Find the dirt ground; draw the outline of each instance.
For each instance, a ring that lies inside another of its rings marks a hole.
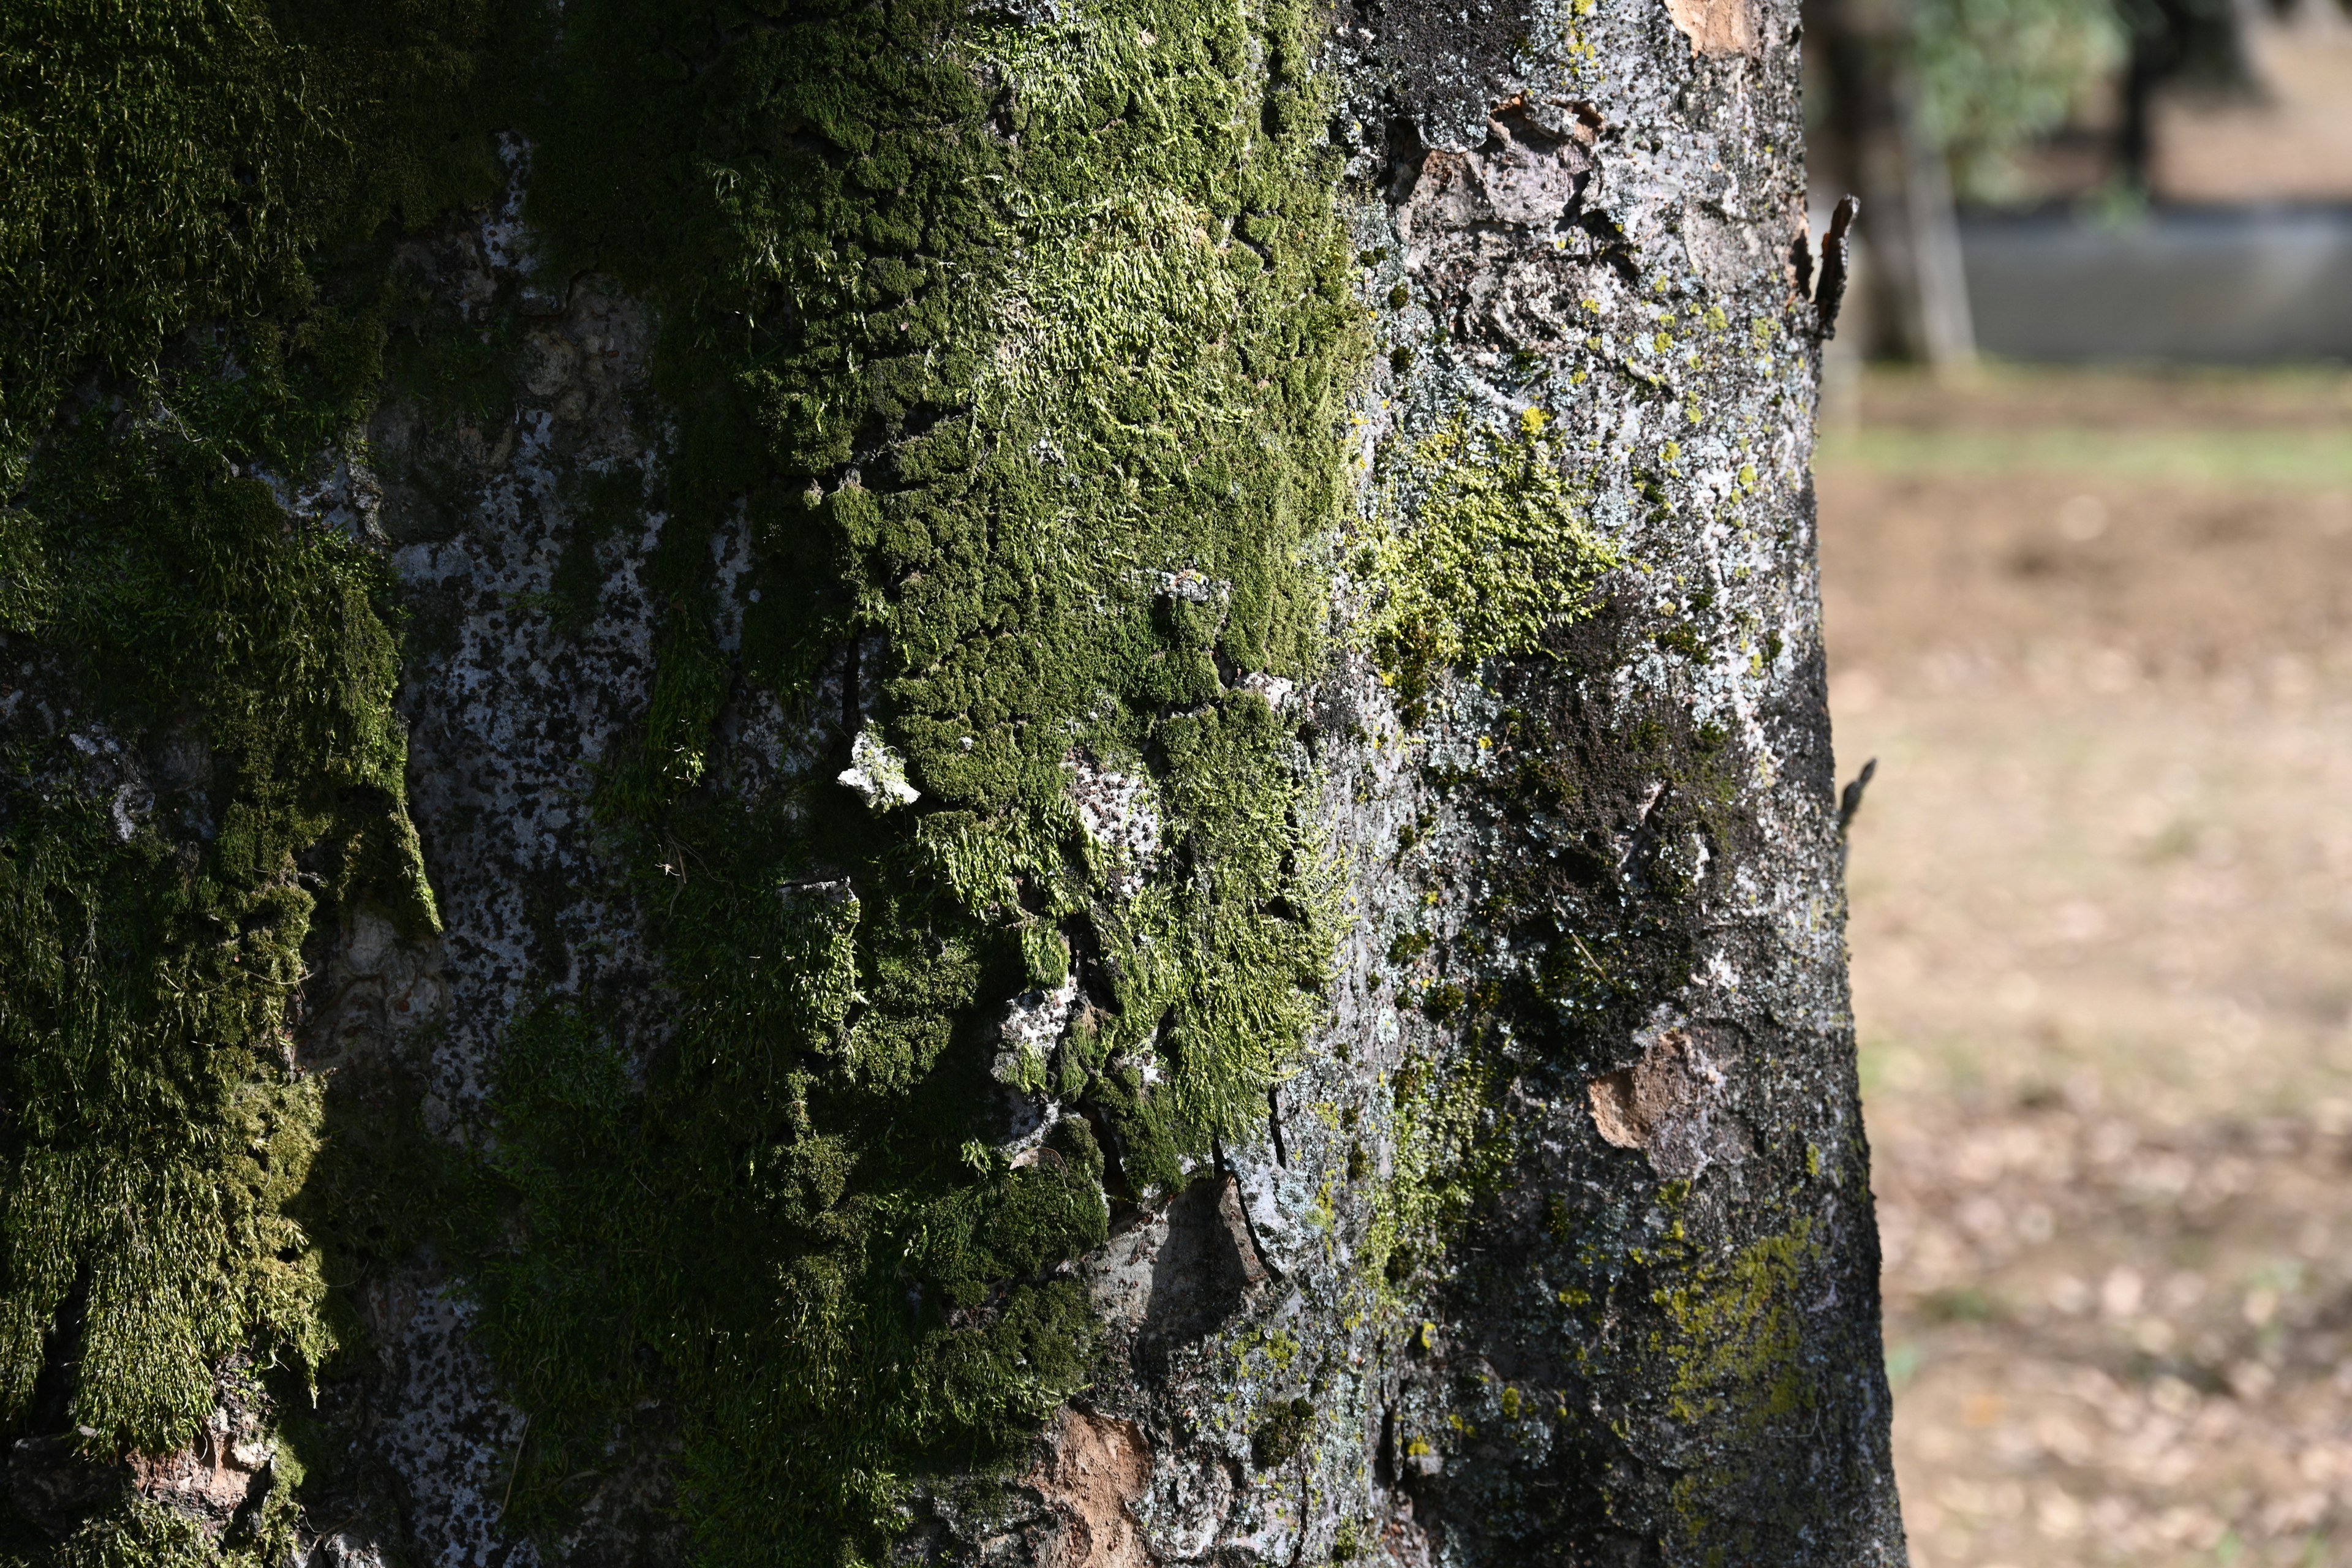
[[[1843,774],[1875,755],[1879,770],[1853,831],[1851,947],[1883,1237],[1899,1476],[1917,1568],[2352,1563],[2352,376],[2169,376],[2000,373],[1958,391],[1884,377],[1864,384],[1859,426],[1832,434],[1818,470],[1833,709]]]

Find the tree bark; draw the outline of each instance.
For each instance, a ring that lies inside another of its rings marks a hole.
[[[560,12],[385,22],[300,5],[247,27],[319,79],[355,167],[409,170],[238,295],[170,294],[152,365],[59,303],[43,441],[16,452],[0,563],[8,689],[5,1338],[11,1561],[120,1550],[185,1562],[1276,1563],[1899,1563],[1875,1249],[1843,963],[1843,897],[1808,479],[1822,328],[1809,291],[1795,5],[1774,0],[1544,0],[1521,5],[674,6],[575,0]],[[341,330],[373,348],[328,396]],[[224,415],[269,374],[274,420]]]

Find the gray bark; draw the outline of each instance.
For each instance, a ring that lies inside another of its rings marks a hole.
[[[1415,440],[1454,416],[1549,407],[1609,536],[1640,564],[1611,578],[1601,614],[1537,654],[1443,678],[1419,712],[1405,711],[1360,653],[1289,699],[1321,780],[1321,830],[1342,865],[1354,920],[1329,981],[1330,1011],[1265,1131],[1168,1203],[1134,1211],[1082,1271],[1110,1334],[1108,1371],[1045,1434],[1037,1462],[1012,1490],[933,1485],[910,1539],[950,1560],[1093,1563],[1319,1561],[1349,1540],[1399,1563],[1897,1563],[1903,1556],[1890,1477],[1866,1155],[1855,1094],[1807,469],[1817,367],[1811,312],[1790,259],[1804,226],[1793,6],[1695,5],[1340,11],[1321,68],[1339,83],[1350,225],[1387,357],[1360,399],[1366,452]],[[627,588],[643,540],[614,540],[602,619],[579,648],[554,649],[509,606],[545,584],[569,475],[647,441],[621,400],[642,375],[642,318],[629,303],[584,289],[526,330],[539,366],[510,430],[428,433],[390,414],[379,430],[390,518],[425,518],[426,476],[457,474],[478,498],[434,531],[409,521],[394,558],[436,632],[410,675],[417,810],[451,931],[410,984],[444,996],[428,1115],[475,1098],[499,1028],[534,986],[555,983],[623,1014],[655,1006],[629,911],[564,891],[595,881],[581,770],[644,705],[654,610]],[[490,1506],[521,1426],[425,1272],[379,1286],[367,1307],[399,1371],[379,1421],[420,1547],[438,1561],[494,1562],[507,1544]],[[1403,1315],[1365,1312],[1349,1266],[1372,1215],[1350,1150],[1396,1159],[1395,1079],[1412,1060],[1471,1100],[1490,1171],[1466,1224],[1421,1259]],[[1547,963],[1621,965],[1567,1047],[1410,1006],[1433,984],[1472,989]],[[456,234],[432,259],[442,289],[510,299],[515,286],[478,235]],[[591,1506],[586,1540],[644,1529],[643,1473]],[[327,1016],[348,1019],[384,973],[359,930],[334,973],[351,979]],[[1264,1412],[1305,1399],[1314,1420],[1294,1453],[1265,1465]],[[1499,927],[1480,912],[1507,884],[1534,891]],[[1301,1349],[1286,1366],[1235,1352],[1285,1335]],[[561,931],[558,973],[514,933]],[[1572,781],[1540,805],[1518,783],[1531,768]],[[742,747],[732,787],[757,790],[763,765]]]

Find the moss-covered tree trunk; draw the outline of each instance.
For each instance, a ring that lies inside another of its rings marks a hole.
[[[31,0],[0,17],[0,1556],[21,1564],[995,1563],[1897,1563],[1903,1554],[1889,1470],[1867,1163],[1856,1101],[1807,475],[1820,331],[1805,252],[1793,0],[1534,0],[1521,7],[1231,0],[743,4],[500,0]]]

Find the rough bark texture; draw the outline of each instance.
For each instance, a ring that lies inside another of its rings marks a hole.
[[[196,9],[79,26],[80,76],[35,90],[30,52],[9,56],[30,146],[83,136],[110,178],[184,181],[203,223],[124,228],[69,201],[93,164],[31,160],[56,202],[5,230],[13,314],[0,610],[6,638],[4,1360],[11,1562],[310,1563],[1898,1563],[1866,1154],[1856,1102],[1808,475],[1819,344],[1804,255],[1795,6],[1739,0],[1543,0],[1531,5],[673,6],[576,0],[561,13]],[[155,140],[78,129],[125,61],[197,162],[157,172]],[[133,313],[26,262],[80,246],[159,279]]]

